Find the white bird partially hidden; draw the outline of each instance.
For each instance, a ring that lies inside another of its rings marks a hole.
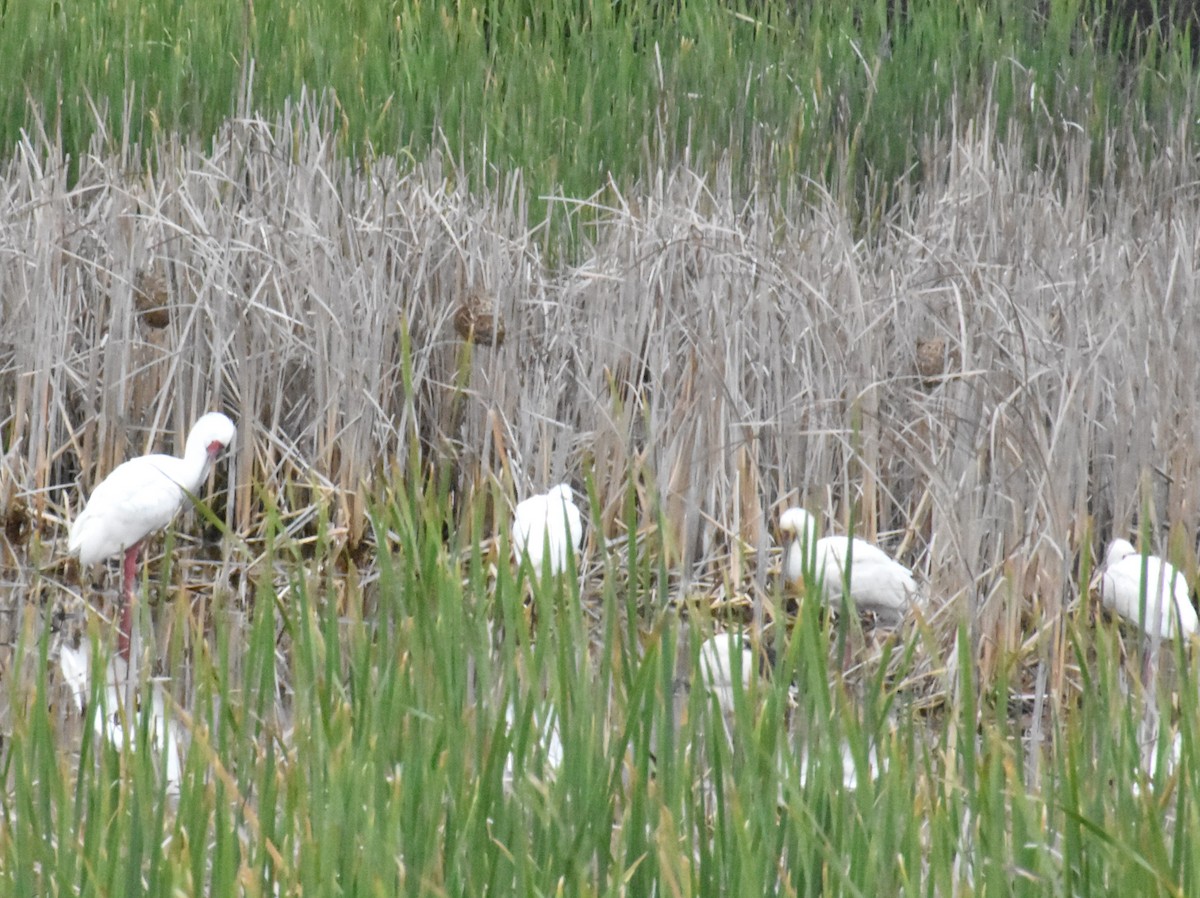
[[[235,424],[224,414],[212,412],[200,417],[190,430],[182,458],[161,454],[146,455],[129,460],[118,466],[95,488],[88,502],[70,528],[67,547],[86,566],[124,552],[122,607],[119,628],[119,647],[122,657],[128,659],[131,628],[131,608],[135,593],[138,558],[144,538],[168,525],[189,497],[198,492],[217,456],[230,445],[236,434]]]
[[[538,772],[546,780],[554,780],[562,766],[564,753],[557,712],[551,705],[535,705],[532,718],[533,736],[522,766],[528,776]],[[505,719],[512,741],[505,762],[503,781],[505,788],[512,788],[516,766],[517,710],[511,701],[505,708]]]
[[[1104,606],[1125,619],[1142,627],[1145,633],[1172,640],[1180,630],[1188,637],[1195,636],[1200,626],[1195,608],[1191,603],[1189,586],[1185,578],[1173,565],[1154,555],[1141,556],[1127,540],[1117,538],[1108,545],[1104,565],[1097,578],[1100,597]]]
[[[859,782],[859,766],[849,744],[844,741],[840,744],[841,774],[841,784],[844,789],[856,790]],[[817,759],[806,751],[800,758],[797,779],[801,788],[806,787],[813,772],[820,768],[822,759]],[[881,770],[887,771],[888,766],[886,757],[882,764],[873,745],[869,747],[866,759],[866,776],[869,782],[877,780]],[[835,764],[832,769],[837,769]]]
[[[784,562],[784,576],[788,584],[802,584],[806,565],[810,565],[816,578],[821,583],[826,604],[838,608],[842,596],[847,561],[850,567],[848,604],[859,612],[873,612],[882,623],[894,625],[900,622],[912,604],[921,598],[920,590],[910,570],[873,544],[859,538],[831,536],[817,539],[816,521],[805,509],[795,507],[783,512],[779,526],[783,532],[792,534]]]
[[[139,710],[150,715],[147,730],[152,751],[157,755],[166,752],[165,778],[168,795],[178,796],[182,777],[183,754],[187,741],[184,729],[169,711],[161,684],[154,682],[147,683],[150,698],[149,703],[137,699],[131,707],[125,699],[129,668],[123,659],[113,655],[104,671],[105,683],[94,691],[91,686],[92,667],[90,645],[85,640],[78,649],[63,645],[60,651],[60,670],[80,713],[84,713],[93,694],[98,705],[93,720],[95,735],[107,740],[120,752],[126,744],[128,727],[128,743],[131,751],[137,751],[136,734],[141,731],[137,717]]]
[[[560,484],[543,494],[533,496],[516,505],[512,529],[512,543],[518,564],[526,557],[535,575],[540,575],[547,563],[551,574],[558,574],[567,570],[569,553],[573,556],[578,553],[582,543],[583,527],[581,514],[574,502],[570,485]]]
[[[723,714],[731,718],[734,714],[736,690],[745,692],[749,687],[756,662],[754,653],[749,643],[739,632],[726,632],[713,635],[702,643],[698,652],[698,665],[704,687],[715,699]]]

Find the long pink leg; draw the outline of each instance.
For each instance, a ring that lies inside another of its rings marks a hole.
[[[130,656],[130,645],[132,629],[132,608],[136,598],[135,586],[137,578],[137,564],[141,546],[140,540],[126,550],[124,558],[124,570],[122,604],[118,635],[118,649],[122,658],[128,663]]]

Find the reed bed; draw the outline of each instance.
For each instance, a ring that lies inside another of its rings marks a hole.
[[[975,117],[991,109],[1001,135],[1012,125],[1041,132],[1069,122],[1100,145],[1113,125],[1167,133],[1178,124],[1178,98],[1194,95],[1193,52],[1196,22],[1188,4],[1151,4],[1135,0],[1052,0],[1037,4],[1009,0],[965,5],[954,0],[913,3],[855,0],[838,4],[774,3],[757,0],[584,0],[432,3],[311,0],[303,5],[221,0],[200,7],[126,0],[76,0],[68,6],[13,5],[0,16],[0,58],[8,60],[13,88],[0,97],[0,146],[11,147],[51,109],[51,127],[77,162],[93,137],[106,134],[113,149],[135,145],[150,149],[173,132],[215,137],[230,116],[252,109],[276,115],[305,90],[327,90],[336,98],[336,124],[326,136],[345,154],[367,160],[382,155],[421,158],[445,148],[476,187],[499,187],[508,170],[524,171],[531,204],[542,213],[544,195],[589,196],[609,174],[624,185],[683,159],[709,176],[722,164],[740,191],[768,179],[790,191],[811,182],[844,190],[862,221],[877,222],[896,181],[921,162],[920,143],[960,109]],[[1033,163],[1053,164],[1040,141],[1025,146]],[[1125,146],[1141,162],[1154,155],[1154,142]]]
[[[1188,128],[1180,127],[1153,161],[1134,164],[1137,130],[1115,130],[1101,147],[1073,128],[1043,140],[1050,166],[1030,170],[1025,134],[986,115],[953,117],[921,148],[922,165],[868,239],[838,196],[801,188],[742,192],[728,164],[708,173],[673,164],[635,184],[549,201],[570,237],[549,238],[519,172],[482,191],[449,159],[351,161],[339,151],[333,108],[305,97],[274,118],[233,118],[210,146],[174,135],[116,152],[102,134],[72,168],[56,139],[31,131],[0,174],[0,485],[7,617],[2,875],[20,895],[75,882],[81,891],[241,893],[918,894],[1089,892],[1126,887],[1178,895],[1195,886],[1195,698],[1193,662],[1168,650],[1161,691],[1139,694],[1113,627],[1095,626],[1085,586],[1103,541],[1132,533],[1196,575],[1198,426],[1185,411],[1200,387],[1195,316],[1200,213]],[[202,532],[224,538],[153,562],[154,661],[188,721],[189,745],[177,794],[167,794],[154,752],[111,749],[72,710],[53,670],[59,641],[106,637],[90,582],[63,563],[66,527],[85,492],[126,455],[177,447],[194,417],[216,407],[239,421],[239,438],[208,515],[183,520],[175,540]],[[842,671],[832,646],[846,634],[779,590],[771,524],[794,502],[889,547],[927,583],[931,602],[897,641],[855,648],[859,663]],[[537,590],[529,613],[503,537],[512,501],[564,479],[588,497],[591,526],[576,585]],[[691,682],[697,640],[745,620],[783,652],[777,677],[755,684],[731,721],[737,742]],[[559,721],[565,761],[552,776],[537,748],[546,713]],[[848,752],[860,786],[842,781]],[[869,777],[871,750],[887,762]]]

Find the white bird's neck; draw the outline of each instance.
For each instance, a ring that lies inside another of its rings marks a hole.
[[[180,464],[178,484],[190,493],[196,493],[206,478],[211,468],[213,459],[203,442],[189,440],[183,458],[177,460]]]
[[[811,522],[808,522],[795,531],[794,536],[794,542],[801,550],[810,551],[817,539],[815,528]]]

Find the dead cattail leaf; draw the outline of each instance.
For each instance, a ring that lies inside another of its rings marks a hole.
[[[169,361],[171,357],[173,341],[171,332],[155,325],[153,329],[143,332],[141,339],[132,341],[129,350],[130,368],[131,372],[128,378],[128,388],[131,407],[142,411],[154,408],[155,398],[159,396],[169,375]]]
[[[134,294],[135,307],[139,314],[141,321],[149,327],[157,329],[165,328],[170,322],[169,295],[167,277],[158,267],[139,270],[136,280]]]
[[[493,296],[481,289],[477,289],[468,294],[456,311],[453,319],[456,331],[464,340],[486,346],[500,346],[505,338],[505,327],[500,317]]]
[[[740,528],[739,535],[745,544],[752,547],[757,547],[761,538],[761,526],[764,519],[761,498],[763,487],[757,462],[749,446],[743,445],[737,449],[736,462]]]

